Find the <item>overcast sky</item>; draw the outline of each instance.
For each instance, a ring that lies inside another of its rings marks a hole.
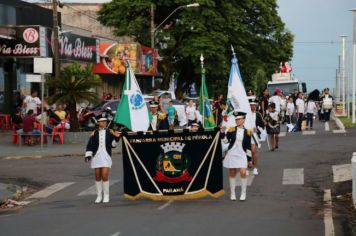
[[[335,87],[335,76],[338,63],[338,56],[341,52],[340,35],[348,35],[347,55],[349,74],[351,77],[352,43],[352,28],[353,22],[352,13],[348,10],[356,8],[356,0],[277,0],[279,7],[279,13],[285,23],[287,28],[295,35],[294,52],[294,56],[292,62],[293,72],[296,78],[306,83],[309,91],[316,88],[321,89],[328,87],[332,89]],[[111,0],[60,0],[63,2],[89,2],[98,3],[107,2]],[[39,0],[43,2],[49,0]],[[31,2],[36,0],[27,0]]]
[[[340,35],[348,35],[347,50],[348,69],[351,70],[352,52],[352,35],[353,19],[351,9],[356,8],[356,0],[277,0],[279,5],[279,13],[285,23],[287,28],[295,35],[294,52],[294,56],[292,61],[293,71],[296,78],[307,83],[308,90],[315,89],[321,89],[326,87],[335,88],[335,76],[338,63],[338,56],[341,52],[341,44]],[[350,76],[352,75],[350,70]]]

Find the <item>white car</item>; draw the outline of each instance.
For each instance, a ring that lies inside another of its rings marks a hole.
[[[175,100],[176,98],[174,91],[164,90],[156,90],[151,93],[149,94],[144,94],[143,97],[145,100],[152,100],[154,96],[160,97],[164,94],[168,94],[170,99],[171,99]]]

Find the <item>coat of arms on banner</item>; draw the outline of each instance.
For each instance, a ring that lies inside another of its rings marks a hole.
[[[179,200],[199,198],[206,196],[219,197],[224,194],[222,178],[222,161],[220,141],[220,131],[216,130],[211,130],[202,132],[183,132],[171,133],[167,132],[151,133],[128,133],[123,138],[123,156],[124,178],[124,195],[129,199],[136,199],[143,197],[155,200]]]
[[[192,178],[188,170],[190,162],[190,157],[184,152],[184,148],[186,144],[178,142],[168,142],[161,145],[160,146],[163,152],[158,156],[157,161],[157,171],[154,180],[159,182],[162,181],[170,183],[175,183],[183,181],[190,181]]]

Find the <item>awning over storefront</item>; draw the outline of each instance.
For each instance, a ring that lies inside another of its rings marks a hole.
[[[155,49],[143,46],[139,44],[135,43],[128,44],[118,43],[113,44],[107,43],[100,43],[100,54],[101,58],[99,64],[95,64],[93,68],[93,72],[99,74],[125,74],[125,58],[129,61],[132,68],[135,74],[146,75],[150,76],[157,75],[157,53]]]

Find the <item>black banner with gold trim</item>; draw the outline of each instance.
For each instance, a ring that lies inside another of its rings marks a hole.
[[[156,200],[173,200],[197,198],[207,196],[218,197],[224,194],[223,187],[221,145],[218,131],[203,131],[205,132],[155,133],[139,133],[129,134],[123,137],[123,155],[124,177],[124,192],[126,197],[130,199],[136,199],[140,197],[144,197]]]

